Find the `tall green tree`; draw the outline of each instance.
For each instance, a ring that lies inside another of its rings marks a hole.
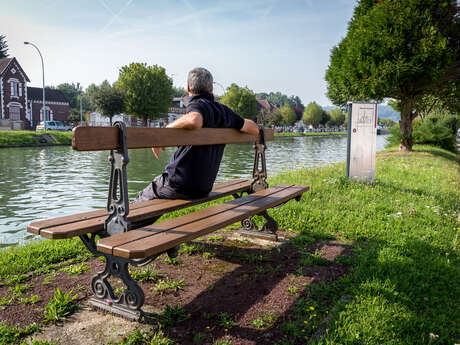
[[[172,101],[173,93],[172,79],[168,77],[164,68],[160,66],[156,65],[149,66],[144,63],[132,63],[128,66],[123,66],[120,70],[117,86],[125,93],[126,111],[130,114],[142,119],[146,125],[148,119],[165,117]]]
[[[342,126],[344,123],[345,119],[345,115],[342,110],[343,109],[337,108],[333,109],[330,109],[328,113],[330,118],[327,124],[329,127],[336,126]]]
[[[221,97],[221,102],[243,117],[250,119],[254,119],[257,114],[257,104],[256,97],[253,91],[245,87],[240,87],[236,84],[232,84],[227,88],[227,92]]]
[[[278,126],[283,124],[283,118],[280,110],[279,109],[275,109],[273,112],[269,113],[267,117],[266,118],[267,123],[271,126]]]
[[[61,91],[65,96],[69,102],[69,106],[70,108],[79,109],[79,96],[82,92],[82,88],[80,84],[78,83],[63,83],[56,86],[56,89]]]
[[[295,112],[289,104],[286,104],[281,107],[280,107],[279,111],[281,114],[282,119],[282,123],[287,126],[292,126],[296,121],[297,116]]]
[[[2,35],[0,35],[0,59],[2,58],[6,58],[9,56],[8,53],[8,46],[6,40],[6,36]]]
[[[119,87],[107,85],[103,85],[93,92],[92,97],[92,102],[96,107],[99,112],[104,116],[110,118],[110,123],[112,126],[112,120],[113,116],[122,113],[125,109],[125,95]]]
[[[370,100],[380,101],[384,98],[392,98],[401,101],[401,116],[400,127],[401,137],[400,150],[412,150],[412,121],[416,115],[414,111],[414,104],[417,97],[438,92],[452,82],[459,81],[460,71],[459,34],[460,30],[459,9],[456,1],[438,0],[360,0],[355,8],[353,17],[349,23],[347,35],[331,52],[330,64],[326,72],[328,87],[327,95],[335,105],[345,105],[347,101]]]
[[[322,115],[323,111],[321,107],[315,102],[310,102],[305,109],[303,115],[302,119],[306,125],[311,125],[314,127],[316,127],[321,123],[322,119]]]

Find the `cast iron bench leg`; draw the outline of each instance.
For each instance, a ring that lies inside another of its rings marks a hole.
[[[98,272],[92,279],[91,286],[94,296],[90,299],[90,303],[96,307],[132,320],[138,321],[143,317],[144,313],[141,308],[144,303],[145,297],[143,291],[139,286],[136,281],[131,278],[129,271],[129,265],[139,267],[149,263],[157,256],[146,259],[138,260],[127,259],[102,253],[96,250],[95,236],[82,235],[80,237],[85,245],[92,254],[96,256],[104,256],[106,260],[105,268],[102,272]],[[112,286],[108,280],[111,276],[122,280],[126,287],[118,299],[114,294]]]

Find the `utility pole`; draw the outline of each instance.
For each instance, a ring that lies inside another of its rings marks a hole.
[[[38,47],[32,43],[27,41],[23,43],[26,45],[30,45],[34,47],[38,52],[40,56],[42,65],[42,72],[43,92],[43,96],[42,94],[43,102],[43,117],[45,125],[44,129],[46,130],[46,122],[47,120],[45,103],[45,85],[44,68],[44,64],[42,55]],[[33,121],[33,114],[32,116],[32,123]]]
[[[82,107],[82,91],[80,94],[80,125],[81,123],[82,122],[83,122]]]

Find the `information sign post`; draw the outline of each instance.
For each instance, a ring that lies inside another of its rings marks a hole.
[[[377,104],[371,103],[349,103],[348,124],[347,159],[347,176],[351,179],[366,182],[373,182],[375,174],[376,144],[377,126]]]

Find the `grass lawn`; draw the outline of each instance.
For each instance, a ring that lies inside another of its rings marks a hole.
[[[43,131],[39,132],[29,131],[0,131],[0,147],[5,146],[36,146],[43,145],[38,142],[35,138],[44,133],[49,133],[54,137],[56,141],[53,145],[70,145],[72,138],[72,131],[65,132],[57,131]]]
[[[352,256],[342,256],[335,259],[349,268],[349,273],[335,281],[308,285],[278,326],[284,335],[275,343],[279,345],[296,344],[441,344],[452,345],[460,342],[460,224],[459,167],[456,154],[429,146],[416,146],[414,152],[401,154],[390,148],[379,154],[376,164],[376,179],[374,184],[354,183],[345,178],[345,164],[338,164],[309,170],[303,169],[276,176],[270,179],[270,185],[285,183],[305,184],[311,186],[311,191],[305,195],[300,202],[290,202],[284,206],[270,211],[282,228],[298,235],[294,240],[297,246],[310,243],[322,238],[329,238],[352,244]],[[48,266],[70,258],[73,263],[87,259],[86,252],[77,240],[43,241],[0,251],[0,278],[3,282],[27,280],[26,272],[46,272]],[[308,253],[304,262],[319,259]],[[172,217],[187,211],[180,211],[166,217]]]

